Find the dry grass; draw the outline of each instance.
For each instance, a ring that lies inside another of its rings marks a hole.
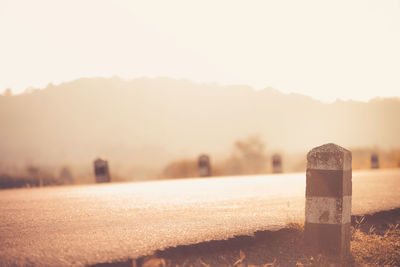
[[[365,233],[359,229],[354,229],[351,244],[351,250],[356,264],[360,266],[400,266],[400,230],[398,224],[394,225],[393,224],[382,234],[376,234],[374,226],[371,227],[369,233]]]
[[[353,217],[352,227],[351,258],[345,263],[336,263],[320,254],[316,255],[304,245],[304,226],[300,223],[288,223],[286,228],[278,231],[263,231],[257,232],[252,236],[239,236],[228,240],[207,242],[191,245],[172,248],[157,252],[150,256],[129,260],[125,262],[103,263],[94,266],[114,267],[119,266],[150,267],[210,267],[214,266],[255,267],[282,267],[287,266],[310,267],[343,266],[400,266],[400,227],[398,223],[400,219],[400,209],[397,209],[363,217]]]

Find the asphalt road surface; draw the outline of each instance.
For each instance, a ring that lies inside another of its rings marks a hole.
[[[249,235],[259,230],[273,230],[281,228],[287,223],[304,221],[305,187],[305,173],[258,176],[194,179],[134,183],[5,190],[0,191],[0,265],[76,266],[136,258],[167,247],[192,244],[212,240],[222,240],[238,235]],[[400,169],[353,172],[353,214],[363,214],[400,207]]]

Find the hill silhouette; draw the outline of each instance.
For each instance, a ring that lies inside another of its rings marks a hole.
[[[177,158],[194,157],[202,153],[208,153],[217,158],[228,154],[235,140],[257,133],[267,143],[267,151],[284,151],[288,153],[306,152],[313,147],[328,142],[334,142],[346,147],[376,147],[387,148],[400,147],[400,102],[399,98],[385,99],[375,99],[368,102],[339,101],[329,104],[323,103],[306,96],[295,94],[284,94],[271,88],[257,91],[247,86],[224,86],[217,84],[203,84],[165,78],[124,80],[115,78],[83,78],[55,86],[51,84],[42,90],[31,90],[23,94],[0,96],[0,162],[20,164],[32,163],[36,164],[57,165],[63,164],[89,166],[94,158],[100,156],[108,158],[114,170],[136,170],[136,175],[144,175],[146,171],[163,167],[166,163]]]

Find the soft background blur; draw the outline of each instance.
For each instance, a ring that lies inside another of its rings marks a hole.
[[[289,0],[275,1],[253,0],[249,1],[175,0],[166,1],[160,0],[139,1],[131,0],[68,0],[0,0],[0,91],[10,88],[15,92],[23,92],[27,87],[43,88],[50,82],[59,83],[85,77],[117,75],[126,78],[163,76],[200,82],[219,82],[225,84],[246,84],[260,90],[269,85],[281,91],[307,94],[324,101],[333,101],[337,98],[344,99],[368,100],[377,96],[399,96],[400,49],[400,0],[346,0],[330,1],[308,0],[303,1]]]
[[[100,1],[0,0],[0,174],[2,179],[47,177],[48,184],[94,182],[92,161],[99,156],[108,160],[113,181],[124,181],[197,176],[197,157],[203,153],[210,155],[214,175],[259,174],[271,172],[271,158],[276,152],[282,156],[284,172],[304,171],[306,153],[315,146],[332,141],[353,151],[353,169],[370,168],[371,153],[378,153],[381,167],[399,167],[400,135],[400,78],[400,1],[200,1]]]
[[[220,86],[216,84],[200,84],[163,78],[126,80],[97,78],[93,79],[85,78],[57,86],[49,85],[45,90],[37,90],[19,95],[0,97],[0,160],[2,168],[10,172],[25,171],[27,165],[49,169],[53,173],[63,166],[67,166],[80,176],[92,181],[92,161],[99,156],[109,160],[111,172],[114,179],[144,179],[165,177],[197,176],[197,157],[203,153],[210,155],[215,175],[222,175],[269,172],[272,153],[282,153],[284,171],[304,171],[307,150],[324,143],[334,142],[353,150],[355,168],[370,168],[370,156],[372,152],[381,153],[381,167],[397,167],[399,162],[400,132],[400,99],[375,99],[368,102],[342,101],[326,104],[305,96],[293,94],[284,94],[271,88],[256,91],[246,86]],[[174,166],[164,173],[165,167],[175,161]]]

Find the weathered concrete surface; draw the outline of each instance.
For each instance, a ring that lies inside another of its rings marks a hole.
[[[65,266],[89,264],[135,258],[150,253],[155,250],[180,245],[198,243],[211,240],[223,240],[236,235],[249,234],[259,230],[277,229],[289,222],[304,222],[305,184],[305,173],[298,174],[179,180],[123,184],[102,184],[86,186],[78,186],[9,190],[0,190],[0,266],[7,265]],[[353,172],[353,214],[360,214],[400,207],[400,170],[377,170],[362,172]]]
[[[310,151],[307,156],[306,189],[305,220],[305,241],[315,249],[327,255],[342,259],[346,258],[350,252],[350,230],[351,214],[352,192],[352,156],[351,152],[335,144],[330,143],[315,148]]]
[[[351,170],[351,151],[331,143],[325,145],[313,148],[307,155],[307,169],[312,169],[333,170]]]
[[[350,223],[351,219],[351,196],[344,196],[343,199],[337,199],[329,197],[320,197],[316,199],[311,197],[306,197],[306,207],[308,207],[305,214],[307,222],[313,223],[336,224],[341,224]]]

